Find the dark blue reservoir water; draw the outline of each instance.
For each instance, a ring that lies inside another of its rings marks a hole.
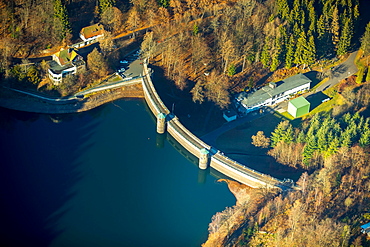
[[[143,102],[138,100],[111,103],[85,113],[56,116],[29,113],[0,109],[1,168],[0,179],[1,206],[0,215],[0,246],[198,246],[206,240],[208,232],[207,228],[213,214],[235,204],[235,200],[225,184],[217,183],[213,176],[207,175],[204,183],[200,183],[198,168],[181,155],[168,141],[164,142],[163,149],[158,147],[155,125]]]

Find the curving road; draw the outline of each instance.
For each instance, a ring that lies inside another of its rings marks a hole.
[[[340,64],[332,68],[331,69],[331,75],[329,80],[321,85],[316,89],[316,93],[317,92],[323,91],[335,85],[341,81],[342,80],[354,74],[358,71],[357,67],[354,62],[355,59],[357,55],[358,51],[351,53],[347,60]]]

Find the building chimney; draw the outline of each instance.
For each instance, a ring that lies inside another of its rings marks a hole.
[[[276,88],[276,83],[272,82],[270,82],[269,85],[269,87],[273,89]]]

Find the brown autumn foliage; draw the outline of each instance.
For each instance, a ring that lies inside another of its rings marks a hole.
[[[317,170],[311,174],[303,173],[297,184],[302,189],[281,193],[260,189],[248,191],[249,195],[248,200],[224,211],[215,215],[210,224],[210,232],[209,239],[203,246],[244,246],[348,246],[352,244],[365,245],[370,243],[359,233],[359,225],[367,223],[366,215],[370,201],[370,193],[368,189],[370,185],[370,159],[368,151],[358,146],[347,149],[342,149],[336,154],[325,160],[322,169]]]
[[[265,136],[263,131],[258,131],[257,134],[252,136],[252,144],[257,147],[259,147],[266,148],[270,146],[270,140],[269,138]]]
[[[288,144],[284,142],[279,142],[274,148],[268,151],[268,154],[276,159],[277,162],[297,168],[302,162],[302,153],[304,146],[304,144],[300,143],[294,143]]]

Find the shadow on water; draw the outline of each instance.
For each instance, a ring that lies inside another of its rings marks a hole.
[[[225,175],[210,167],[208,169],[204,170],[198,168],[199,166],[199,159],[188,151],[179,143],[169,134],[166,134],[167,139],[168,143],[172,145],[177,151],[191,163],[197,167],[198,171],[198,183],[203,184],[206,182],[206,178],[209,174],[210,175],[217,179],[232,179]]]
[[[217,128],[225,122],[222,116],[222,111],[211,102],[209,101],[205,101],[201,104],[193,102],[190,91],[193,87],[189,86],[183,90],[177,89],[173,82],[169,80],[165,77],[163,69],[157,66],[150,65],[153,70],[152,78],[154,86],[166,107],[178,117],[184,126],[195,134],[205,135],[204,124],[200,124],[200,121],[207,123],[207,131]],[[211,116],[214,121],[206,121]]]
[[[188,151],[179,143],[167,132],[163,133],[165,134],[156,134],[156,147],[159,148],[163,148],[165,144],[165,140],[167,140],[170,145],[174,147],[177,151],[191,163],[196,166],[199,170],[198,173],[198,183],[201,184],[205,184],[207,175],[210,175],[217,179],[232,179],[212,168],[209,168],[205,170],[200,169],[198,167],[199,165],[199,159]],[[146,110],[150,116],[153,122],[156,123],[156,118],[151,111],[146,103],[144,105]],[[154,128],[153,131],[157,131]]]
[[[78,169],[81,164],[78,160],[79,156],[90,148],[89,141],[99,121],[91,121],[91,117],[82,116],[78,114],[70,114],[52,118],[48,115],[36,114],[0,109],[0,136],[2,143],[0,150],[2,157],[0,178],[1,204],[0,242],[1,246],[48,246],[52,240],[62,233],[64,229],[58,229],[58,220],[69,210],[62,207],[75,196],[71,189],[76,183],[82,179],[83,175]],[[58,124],[51,119],[58,119]]]

